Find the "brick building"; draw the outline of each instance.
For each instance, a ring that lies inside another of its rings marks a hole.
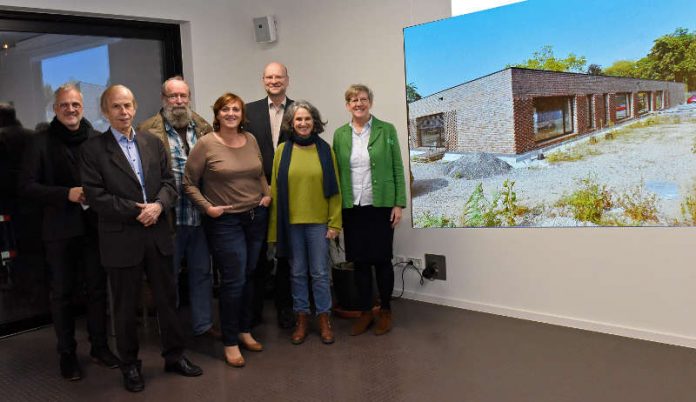
[[[441,148],[457,152],[483,152],[514,155],[521,154],[638,117],[650,112],[669,108],[685,102],[686,84],[674,82],[535,70],[512,67],[476,79],[418,100],[409,104],[409,141],[411,149],[423,146]]]

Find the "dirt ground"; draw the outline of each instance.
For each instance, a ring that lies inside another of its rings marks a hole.
[[[567,209],[557,207],[558,200],[579,188],[581,179],[591,177],[598,183],[606,186],[614,194],[624,194],[643,184],[644,191],[657,195],[658,222],[645,223],[641,225],[671,225],[684,220],[680,207],[696,182],[696,155],[692,150],[696,142],[696,104],[684,105],[612,128],[618,132],[614,139],[607,140],[605,136],[606,130],[594,135],[597,141],[594,145],[587,139],[559,148],[558,152],[577,152],[586,155],[581,160],[551,163],[546,160],[532,161],[505,174],[473,180],[449,177],[444,173],[446,164],[451,162],[440,161],[428,163],[411,162],[411,169],[414,179],[412,190],[414,223],[418,226],[419,219],[425,214],[433,216],[445,216],[460,225],[460,219],[465,204],[478,183],[482,183],[487,198],[491,199],[496,191],[500,191],[505,180],[513,180],[518,203],[530,209],[530,213],[520,218],[517,224],[521,226],[576,226],[589,224],[575,220]],[[651,118],[658,122],[645,127],[630,127]],[[458,155],[447,154],[447,159],[451,160]],[[610,212],[621,216],[621,210]]]

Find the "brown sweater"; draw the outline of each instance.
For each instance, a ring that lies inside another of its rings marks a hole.
[[[263,171],[261,155],[258,145],[254,137],[250,133],[244,132],[247,140],[245,145],[239,148],[234,148],[224,145],[212,134],[200,138],[188,157],[185,169],[183,188],[188,197],[205,213],[206,209],[211,206],[232,206],[225,212],[234,213],[244,212],[251,209],[258,205],[262,197],[271,193]]]

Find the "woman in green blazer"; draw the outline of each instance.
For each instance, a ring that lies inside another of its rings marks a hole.
[[[374,94],[366,85],[356,84],[349,87],[345,94],[346,108],[351,115],[351,122],[339,128],[334,133],[333,146],[338,166],[342,197],[343,226],[345,237],[346,259],[354,264],[355,279],[359,293],[361,315],[352,326],[351,335],[363,334],[373,322],[372,307],[372,266],[374,266],[380,295],[380,309],[375,334],[382,335],[392,328],[392,318],[390,302],[394,284],[394,275],[391,260],[394,227],[401,221],[402,210],[406,205],[404,173],[397,133],[393,125],[379,120],[370,114]]]

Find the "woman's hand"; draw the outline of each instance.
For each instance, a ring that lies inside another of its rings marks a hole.
[[[227,207],[221,206],[211,206],[206,209],[206,213],[209,217],[213,218],[217,218],[222,215]]]
[[[394,228],[398,225],[401,220],[402,214],[402,208],[398,206],[395,206],[392,208],[390,220],[391,223],[391,227]]]
[[[271,197],[269,196],[263,196],[259,203],[259,206],[267,207],[270,205],[271,201]]]
[[[326,238],[332,240],[336,238],[338,235],[339,233],[340,232],[332,228],[328,228],[326,235]]]

